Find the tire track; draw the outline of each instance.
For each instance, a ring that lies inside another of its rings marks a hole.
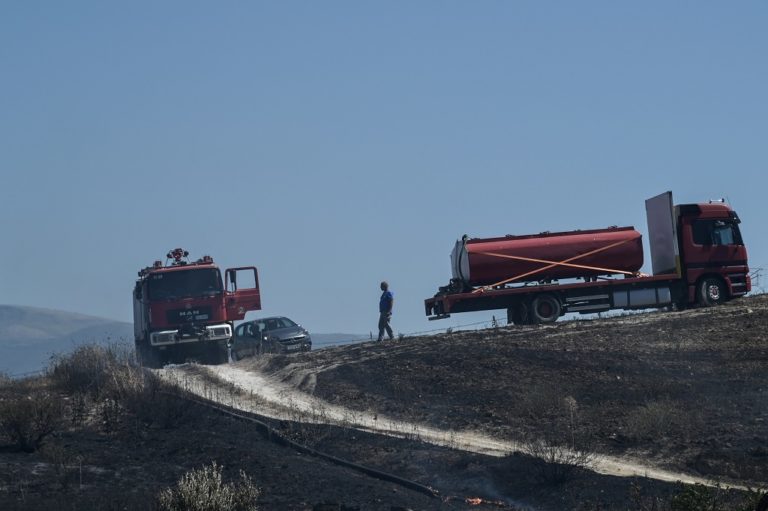
[[[352,428],[367,432],[426,442],[435,445],[485,455],[501,457],[517,451],[530,454],[523,443],[517,441],[501,440],[478,432],[444,430],[405,421],[375,413],[357,411],[323,401],[299,389],[294,385],[256,371],[248,371],[234,365],[210,366],[206,368],[215,378],[204,378],[195,366],[182,365],[167,367],[157,371],[161,377],[196,395],[244,411],[275,419],[317,424],[329,424]],[[622,477],[642,477],[667,482],[677,482],[715,486],[718,482],[683,472],[671,471],[652,466],[637,460],[601,455],[596,455],[591,461],[588,468],[599,474]],[[746,490],[747,486],[720,483],[721,487]],[[293,380],[307,381],[307,373]]]

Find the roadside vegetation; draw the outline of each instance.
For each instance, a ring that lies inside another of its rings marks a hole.
[[[85,484],[92,483],[82,467],[87,458],[76,447],[62,440],[64,434],[81,431],[87,434],[95,433],[105,440],[125,436],[139,440],[152,435],[154,430],[175,430],[190,416],[190,405],[179,394],[178,389],[134,364],[133,351],[129,347],[117,345],[106,347],[94,344],[80,346],[71,354],[54,356],[44,376],[19,380],[0,376],[0,446],[5,452],[34,454],[43,464],[47,485],[58,492],[83,490]],[[119,494],[114,496],[114,508],[207,511],[230,510],[256,510],[255,500],[261,492],[243,471],[239,483],[226,483],[222,478],[222,466],[213,463],[183,475],[176,485],[138,498],[123,499]],[[20,509],[47,509],[48,503],[36,505],[30,494],[31,481],[19,479],[4,485],[8,494],[14,494]],[[113,509],[100,502],[78,502],[76,509]],[[3,503],[6,497],[0,491],[0,508],[7,509]],[[65,505],[66,501],[58,500],[57,507]]]
[[[537,429],[528,433],[525,443],[525,451],[534,457],[545,462],[536,466],[536,470],[544,483],[559,484],[579,475],[583,470],[588,469],[595,455],[593,434],[583,416],[575,398],[570,395],[563,395],[550,387],[536,387],[530,392],[522,405],[529,420],[538,425]]]
[[[157,506],[159,511],[258,511],[255,502],[261,492],[244,472],[240,471],[240,480],[235,483],[224,483],[222,477],[222,468],[214,461],[209,465],[189,472],[183,475],[175,486],[164,490],[157,496]]]

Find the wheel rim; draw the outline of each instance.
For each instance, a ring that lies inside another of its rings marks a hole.
[[[544,318],[550,318],[553,314],[553,308],[551,304],[552,303],[544,302],[539,305],[538,310],[539,315]]]
[[[720,290],[720,286],[717,284],[713,283],[708,285],[707,289],[708,291],[708,295],[710,299],[715,301],[719,301],[721,296]]]

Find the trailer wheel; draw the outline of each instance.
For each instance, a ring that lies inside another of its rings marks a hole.
[[[724,283],[720,278],[710,277],[702,280],[699,285],[698,292],[698,301],[701,306],[709,307],[723,303],[727,297],[727,291]]]
[[[531,305],[530,316],[534,323],[552,323],[556,321],[561,314],[561,305],[558,299],[553,294],[541,294],[534,298]]]

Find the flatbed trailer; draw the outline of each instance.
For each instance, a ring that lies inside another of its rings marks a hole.
[[[747,255],[738,226],[740,220],[734,211],[722,202],[673,206],[671,191],[646,201],[654,275],[646,275],[636,272],[615,270],[623,276],[598,274],[606,269],[577,264],[578,260],[601,249],[578,253],[562,262],[514,255],[514,248],[503,254],[478,252],[488,260],[488,256],[536,262],[541,266],[522,275],[513,275],[496,285],[471,287],[467,283],[471,279],[462,273],[456,260],[463,257],[464,271],[471,267],[472,253],[454,250],[454,278],[433,297],[425,300],[425,311],[430,320],[446,318],[454,313],[506,309],[508,322],[518,324],[550,323],[567,313],[592,313],[620,309],[626,310],[668,307],[684,308],[695,304],[707,306],[744,295],[751,290]],[[560,265],[574,273],[568,281],[548,279],[537,281],[544,271]],[[586,232],[614,232],[633,228],[611,228],[597,231],[572,231],[582,236]],[[551,240],[552,233],[542,233],[542,239]],[[532,237],[508,237],[515,241]],[[497,244],[501,237],[490,239]],[[569,235],[573,233],[555,233],[555,235]]]

